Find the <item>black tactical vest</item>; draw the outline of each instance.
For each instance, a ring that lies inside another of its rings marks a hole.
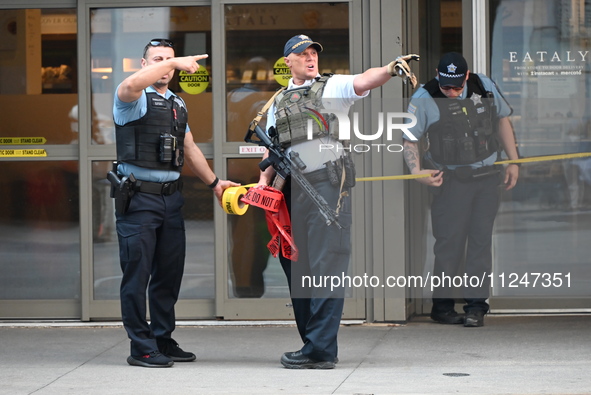
[[[287,147],[296,142],[304,141],[308,139],[308,130],[311,124],[313,137],[332,135],[336,139],[338,135],[338,123],[335,115],[329,113],[323,112],[322,97],[326,83],[333,74],[325,74],[313,83],[309,85],[294,88],[283,92],[277,96],[275,100],[276,136],[277,141],[283,148]]]
[[[150,169],[180,171],[182,170],[184,149],[184,141],[188,117],[187,111],[182,99],[172,96],[167,100],[156,93],[146,93],[147,99],[147,113],[141,118],[121,126],[116,124],[117,161],[124,162]]]
[[[424,87],[436,101],[440,114],[440,119],[429,127],[427,134],[429,141],[429,151],[436,162],[445,165],[468,165],[485,159],[498,151],[499,145],[497,138],[498,120],[497,111],[492,93],[485,90],[481,80],[476,74],[470,74],[466,84],[467,94],[466,99],[449,99],[440,91],[438,80],[434,79],[428,82]]]

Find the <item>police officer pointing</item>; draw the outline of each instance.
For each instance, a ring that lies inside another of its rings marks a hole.
[[[283,56],[292,76],[286,90],[277,95],[267,114],[267,128],[269,136],[288,153],[299,155],[302,172],[309,184],[338,214],[338,222],[329,225],[311,198],[306,195],[302,186],[292,180],[293,176],[288,176],[283,190],[290,212],[292,231],[299,256],[297,262],[293,262],[284,255],[279,257],[289,283],[294,314],[299,334],[303,344],[300,350],[284,353],[280,360],[283,366],[290,369],[333,369],[337,360],[337,336],[344,303],[344,288],[315,287],[302,282],[303,278],[346,275],[350,258],[351,246],[351,208],[349,192],[354,183],[353,169],[341,142],[336,140],[338,123],[331,115],[331,111],[346,113],[355,101],[367,96],[371,89],[381,86],[397,75],[415,81],[406,60],[419,60],[417,55],[400,57],[384,66],[371,68],[358,75],[320,75],[318,71],[318,57],[323,47],[305,35],[296,35],[285,43]],[[269,166],[260,176],[259,184],[272,185],[277,172]],[[321,145],[332,149],[320,150]]]
[[[117,166],[109,175],[115,200],[121,266],[123,273],[120,291],[123,324],[131,341],[131,354],[126,361],[131,365],[146,367],[170,367],[175,362],[187,362],[197,359],[194,354],[181,349],[171,335],[175,328],[175,304],[178,298],[185,262],[185,229],[181,209],[183,205],[181,170],[185,163],[206,184],[212,189],[220,204],[224,189],[238,184],[225,180],[219,180],[209,167],[203,154],[195,143],[188,123],[188,115],[184,101],[167,88],[176,70],[194,73],[199,67],[198,61],[209,55],[175,57],[173,41],[165,39],[153,39],[145,46],[140,70],[125,79],[116,89],[113,112],[116,126]],[[148,292],[151,323],[146,322],[146,288]]]
[[[467,278],[475,276],[486,280],[478,286],[464,286],[463,292],[465,317],[455,312],[453,287],[439,287],[434,290],[431,319],[443,324],[463,324],[467,327],[481,327],[489,307],[488,302],[492,258],[491,253],[493,225],[498,208],[500,196],[499,185],[502,168],[494,164],[503,148],[510,160],[519,159],[512,127],[508,117],[512,111],[492,80],[481,74],[470,73],[466,60],[461,54],[452,52],[442,56],[437,69],[437,76],[415,92],[407,109],[417,117],[417,124],[408,130],[418,139],[422,138],[426,140],[428,148],[424,158],[420,157],[418,143],[404,136],[405,160],[412,174],[430,174],[430,178],[417,178],[418,182],[431,186],[434,194],[431,210],[433,234],[436,239],[434,249],[435,259],[433,275],[442,279],[446,276],[464,275],[456,272],[464,259]],[[517,181],[519,172],[518,165],[510,164],[504,170],[505,190],[513,189]]]

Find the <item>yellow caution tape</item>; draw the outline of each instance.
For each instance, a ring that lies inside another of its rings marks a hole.
[[[234,187],[230,187],[224,190],[222,198],[222,205],[224,210],[227,214],[240,215],[245,214],[248,209],[249,205],[241,201],[241,199],[247,192],[247,188],[253,187],[259,184],[255,183],[242,186]]]
[[[587,152],[583,153],[577,153],[567,154],[553,155],[532,157],[528,158],[524,158],[513,160],[508,160],[498,161],[494,164],[502,164],[521,163],[525,163],[538,162],[558,160],[588,157],[591,157],[591,152]]]
[[[230,187],[224,190],[222,198],[222,206],[224,210],[227,214],[241,215],[245,214],[248,209],[249,205],[243,203],[240,199],[247,193],[247,189],[242,186],[237,187]]]
[[[36,144],[45,144],[47,140],[43,137],[2,137],[0,140],[0,145],[15,145]]]
[[[9,149],[0,149],[0,157],[47,157],[46,149],[15,149],[17,150]]]
[[[557,155],[539,156],[527,158],[523,158],[514,160],[508,160],[498,161],[494,163],[498,165],[502,164],[539,162],[587,157],[591,157],[591,152],[587,152],[583,153],[563,154]],[[356,178],[356,180],[361,182],[366,181],[395,180],[401,180],[423,178],[430,177],[430,174],[411,174],[409,175],[388,176],[374,177],[368,177]]]

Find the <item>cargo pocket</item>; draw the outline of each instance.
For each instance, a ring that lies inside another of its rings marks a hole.
[[[328,251],[337,254],[349,254],[351,251],[351,227],[352,215],[350,211],[339,212],[338,220],[342,227],[340,230],[336,224],[331,224],[329,229],[327,230],[328,234],[328,243],[329,241]]]
[[[119,249],[121,264],[129,262],[139,261],[141,257],[141,231],[138,229],[139,225],[135,224],[122,224],[120,223],[117,230],[120,248]]]

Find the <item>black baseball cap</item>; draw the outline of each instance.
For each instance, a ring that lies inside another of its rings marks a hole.
[[[310,46],[314,46],[318,52],[322,52],[323,48],[319,43],[314,41],[306,35],[301,34],[295,36],[288,40],[284,47],[284,57],[287,57],[289,54],[294,53],[298,54],[302,52]]]
[[[459,87],[463,86],[468,70],[468,66],[466,60],[460,53],[454,52],[450,52],[443,55],[440,60],[438,67],[439,86],[454,86]]]

